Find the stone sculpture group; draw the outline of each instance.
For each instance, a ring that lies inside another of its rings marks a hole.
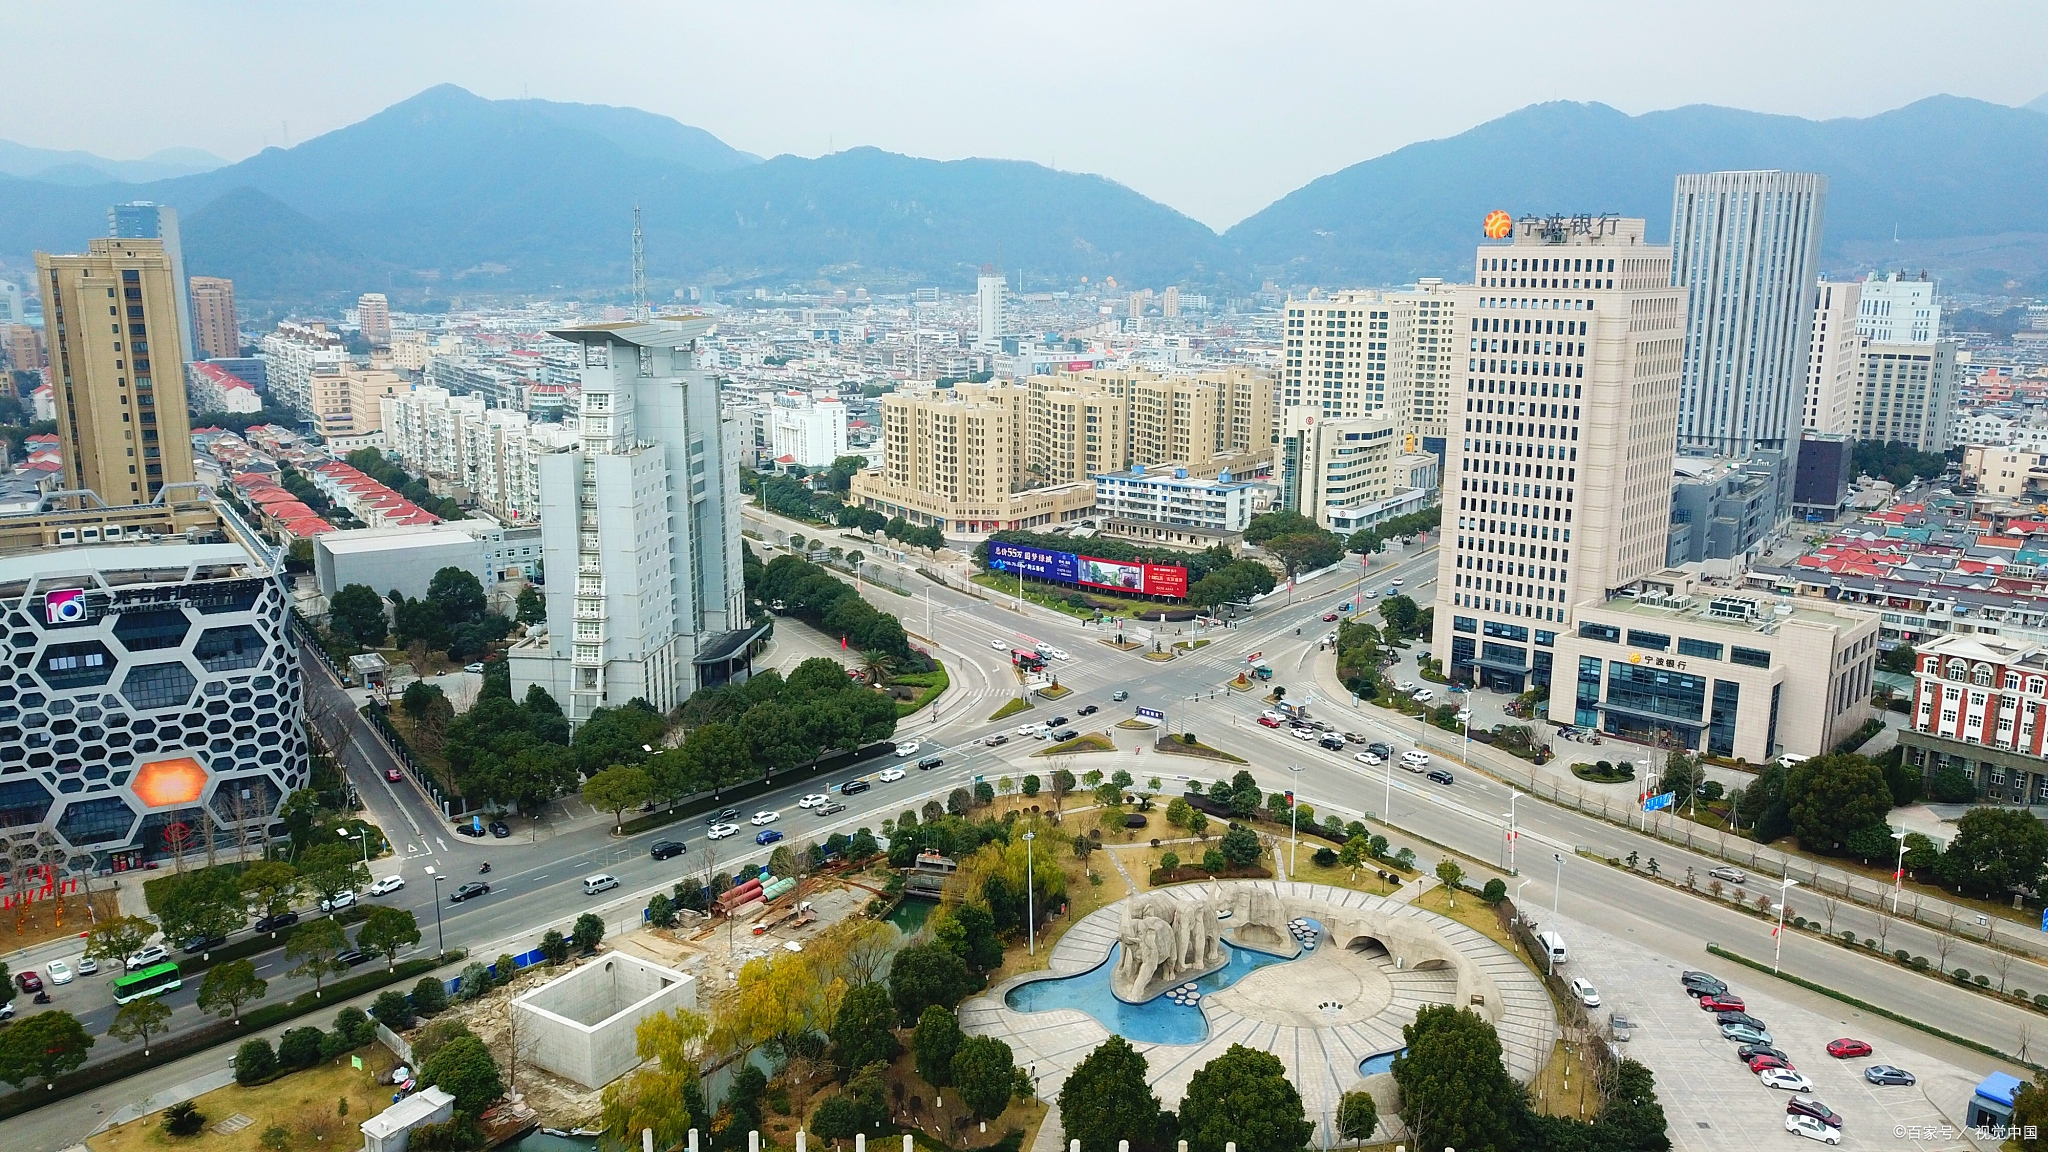
[[[1127,901],[1119,934],[1122,951],[1111,981],[1113,993],[1126,1001],[1143,1002],[1166,987],[1215,970],[1228,962],[1223,933],[1233,923],[1239,943],[1289,953],[1285,911],[1277,895],[1259,885],[1235,885],[1227,902],[1210,893],[1180,898],[1157,891]],[[1228,907],[1231,920],[1219,920],[1218,912]]]

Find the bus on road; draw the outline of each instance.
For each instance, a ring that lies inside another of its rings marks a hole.
[[[175,962],[166,961],[117,978],[113,982],[114,998],[118,1004],[125,1004],[141,998],[161,994],[182,986],[181,972]]]

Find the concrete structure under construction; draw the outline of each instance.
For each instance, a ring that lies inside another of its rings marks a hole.
[[[694,1010],[697,1005],[695,977],[617,951],[607,953],[513,1000],[514,1034],[523,1059],[593,1090],[633,1070],[641,1063],[636,1044],[636,1027],[647,1017],[680,1009]]]

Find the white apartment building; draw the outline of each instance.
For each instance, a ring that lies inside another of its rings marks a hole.
[[[341,338],[318,322],[307,324],[285,321],[263,339],[262,345],[271,399],[276,406],[309,419],[315,418],[314,377],[338,377],[351,361]]]
[[[1940,315],[1935,283],[1924,279],[1906,280],[1896,271],[1881,279],[1870,279],[1862,283],[1857,319],[1859,330],[1873,343],[1906,344],[1931,344],[1938,338]]]
[[[715,326],[704,318],[605,323],[554,330],[552,334],[580,345],[582,412],[578,444],[540,457],[542,539],[549,624],[508,651],[515,699],[536,683],[560,701],[572,726],[602,707],[617,707],[639,697],[666,713],[697,689],[732,680],[756,632],[747,628],[742,589],[737,445],[727,439],[716,382],[693,361],[697,345]]]
[[[1330,418],[1304,406],[1289,411],[1280,450],[1281,506],[1310,518],[1329,531],[1350,532],[1420,506],[1414,497],[1396,501],[1397,492],[1395,460],[1404,454],[1402,437],[1392,415],[1383,411],[1355,417]]]
[[[214,364],[204,361],[195,361],[186,366],[190,410],[196,415],[203,413],[252,413],[262,410],[262,400],[251,385]]]
[[[1856,399],[1855,434],[1858,438],[1905,443],[1922,452],[1946,452],[1954,420],[1957,341],[1938,339],[1922,343],[1866,342],[1862,350]]]
[[[1821,281],[1817,284],[1802,421],[1803,431],[1829,435],[1852,433],[1863,347],[1867,342],[1857,327],[1863,283]]]
[[[769,447],[773,458],[781,465],[794,464],[813,470],[828,467],[839,457],[846,454],[848,418],[845,405],[835,396],[786,391],[777,393],[767,411]]]
[[[505,524],[516,527],[537,523],[540,515],[538,457],[576,442],[576,431],[565,425],[535,422],[525,413],[511,409],[487,409],[481,396],[450,396],[445,389],[422,384],[405,393],[380,398],[385,447],[436,488],[471,500]]]
[[[1232,479],[1228,471],[1215,478],[1192,477],[1186,468],[1168,464],[1159,466],[1135,465],[1129,470],[1094,476],[1095,511],[1098,516],[1155,523],[1218,533],[1242,533],[1253,514],[1253,497],[1261,485]]]
[[[983,265],[977,280],[977,349],[986,352],[999,351],[1004,330],[1007,287],[1006,276],[990,265]]]
[[[1813,304],[1827,187],[1824,175],[1770,170],[1681,174],[1675,184],[1672,220],[1673,284],[1687,289],[1684,373],[1678,431],[1680,445],[1697,453],[1742,457],[1759,448],[1796,454],[1811,356]],[[1789,514],[1790,468],[1779,505]]]
[[[1670,247],[1645,243],[1643,219],[1532,217],[1518,221],[1507,244],[1482,244],[1475,257],[1475,284],[1458,288],[1467,344],[1456,394],[1462,405],[1447,443],[1434,651],[1447,655],[1446,672],[1512,693],[1550,681],[1556,638],[1577,603],[1595,599],[1664,567],[1685,343],[1685,289],[1672,286]]]
[[[1283,361],[1274,410],[1274,441],[1279,442],[1295,408],[1306,408],[1327,419],[1355,417],[1386,409],[1389,405],[1390,306],[1378,291],[1346,290],[1321,299],[1289,300],[1284,309]]]
[[[1402,435],[1416,438],[1432,452],[1441,452],[1451,416],[1455,342],[1458,338],[1457,294],[1439,278],[1425,278],[1411,291],[1384,293],[1390,312],[1389,347],[1389,405]]]

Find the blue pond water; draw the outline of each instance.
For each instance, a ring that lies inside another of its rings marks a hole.
[[[1097,967],[1072,976],[1029,982],[1012,989],[1005,998],[1009,1007],[1025,1013],[1067,1008],[1085,1011],[1112,1032],[1134,1041],[1180,1045],[1201,1043],[1207,1036],[1207,1023],[1199,1005],[1176,1005],[1162,995],[1138,1005],[1116,998],[1109,985],[1122,945],[1114,945],[1107,959]],[[1286,958],[1226,944],[1230,957],[1225,967],[1193,981],[1204,996],[1226,988],[1248,973],[1271,964],[1286,962]]]
[[[1360,1062],[1360,1076],[1369,1076],[1390,1071],[1394,1059],[1402,1053],[1405,1049],[1373,1055]]]

